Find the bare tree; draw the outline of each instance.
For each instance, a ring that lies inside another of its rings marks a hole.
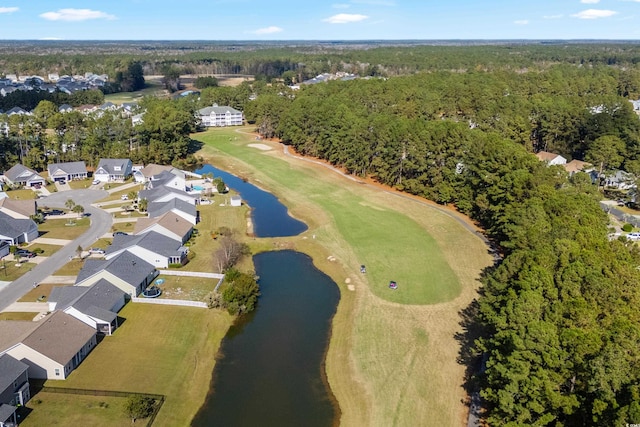
[[[219,272],[225,271],[236,264],[240,260],[242,256],[249,253],[249,248],[245,243],[241,243],[236,240],[233,235],[224,235],[220,240],[220,247],[214,254],[214,262]]]

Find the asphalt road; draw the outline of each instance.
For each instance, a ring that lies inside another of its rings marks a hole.
[[[53,193],[49,196],[38,200],[38,205],[53,208],[65,208],[66,201],[71,198],[75,203],[84,207],[86,214],[90,214],[90,227],[85,233],[58,251],[18,279],[12,282],[7,286],[0,290],[0,312],[32,289],[34,283],[39,283],[69,261],[70,257],[76,256],[76,248],[80,246],[86,249],[100,236],[108,232],[112,225],[112,215],[99,208],[95,208],[90,204],[109,196],[105,190],[94,190],[84,189]]]

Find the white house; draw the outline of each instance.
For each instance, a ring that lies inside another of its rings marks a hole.
[[[161,216],[168,212],[172,212],[193,224],[194,225],[199,222],[199,213],[194,205],[179,199],[174,198],[166,202],[149,202],[147,210],[150,218],[156,218]]]
[[[186,264],[188,249],[178,241],[154,231],[151,231],[146,233],[138,235],[121,235],[115,236],[112,245],[109,246],[105,254],[105,259],[109,260],[127,251],[146,261],[151,264],[156,268],[167,268],[172,264]]]
[[[93,175],[93,179],[103,182],[120,182],[132,175],[132,161],[129,159],[101,159]]]
[[[213,106],[198,110],[197,114],[203,126],[208,127],[240,126],[243,124],[243,113],[229,106],[218,106],[217,104],[213,104]]]
[[[536,154],[536,157],[541,161],[545,161],[549,166],[556,165],[563,165],[567,163],[567,159],[562,156],[557,154],[544,151],[541,151]]]
[[[156,218],[140,218],[136,221],[133,233],[134,235],[138,235],[154,231],[179,242],[183,244],[189,240],[193,231],[193,224],[180,216],[173,212],[168,212]]]
[[[86,259],[76,279],[75,286],[91,286],[104,278],[130,296],[136,296],[142,292],[153,280],[158,274],[154,266],[137,256],[127,251],[124,251],[114,258],[107,260]]]

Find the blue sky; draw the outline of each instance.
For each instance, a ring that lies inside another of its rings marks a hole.
[[[357,0],[178,0],[113,0],[105,1],[83,0],[0,0],[0,39],[129,40],[351,40],[386,39],[640,39],[640,0]]]

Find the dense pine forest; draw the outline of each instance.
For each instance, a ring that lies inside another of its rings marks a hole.
[[[474,319],[483,329],[474,346],[476,357],[485,359],[486,370],[470,379],[480,384],[488,425],[621,425],[640,422],[640,251],[636,243],[608,239],[608,219],[598,204],[602,193],[587,174],[579,173],[569,177],[562,168],[543,164],[532,154],[543,149],[597,165],[606,173],[620,168],[640,178],[640,121],[630,101],[640,98],[640,44],[505,44],[470,46],[330,46],[204,46],[196,44],[159,51],[156,45],[137,44],[128,52],[55,55],[17,54],[1,58],[0,69],[36,74],[53,69],[62,73],[126,71],[135,61],[148,73],[160,73],[169,66],[184,72],[258,74],[258,80],[235,87],[204,88],[200,96],[175,101],[146,99],[140,105],[147,112],[140,128],[114,114],[88,119],[77,113],[58,114],[54,100],[38,104],[34,117],[8,118],[8,131],[0,137],[3,168],[19,161],[42,170],[53,151],[58,161],[83,159],[92,164],[101,156],[128,157],[141,162],[173,163],[184,167],[196,162],[188,135],[195,130],[194,110],[215,102],[241,109],[264,137],[277,137],[303,154],[320,158],[355,175],[370,177],[384,184],[444,204],[451,204],[481,224],[502,254],[500,262],[483,273],[483,286]],[[317,72],[353,71],[362,78],[305,86],[293,91],[283,81],[300,82]]]

